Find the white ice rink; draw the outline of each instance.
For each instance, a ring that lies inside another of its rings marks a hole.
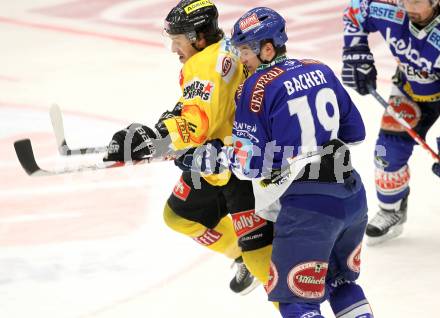
[[[114,132],[134,121],[152,125],[165,109],[173,107],[179,95],[178,76],[180,65],[177,59],[162,46],[161,33],[162,20],[176,1],[140,0],[0,0],[0,318],[169,318],[173,317],[210,318],[279,317],[261,287],[248,296],[236,296],[229,291],[229,281],[234,272],[229,268],[230,261],[199,246],[191,240],[168,229],[162,221],[162,207],[179,176],[179,171],[171,162],[56,177],[29,178],[21,169],[13,151],[13,141],[26,137],[32,138],[38,162],[44,167],[53,167],[67,163],[58,156],[48,114],[50,104],[57,103],[64,110],[67,139],[73,147],[106,145]],[[377,318],[440,317],[438,301],[440,297],[440,179],[431,172],[432,158],[418,146],[410,162],[412,174],[408,221],[403,236],[380,246],[363,248],[361,281]],[[342,36],[342,9],[348,1],[311,0],[307,1],[291,0],[227,1],[216,1],[222,16],[221,23],[227,33],[236,19],[253,6],[264,5],[278,9],[288,20],[289,56],[313,58],[327,62],[339,74]],[[351,92],[366,122],[367,142],[353,149],[355,165],[362,175],[367,188],[371,215],[376,212],[372,154],[382,112],[381,106],[371,97],[361,97]],[[390,86],[389,78],[396,64],[376,35],[371,42],[379,71],[379,92],[387,96]],[[438,121],[427,136],[428,143],[435,148],[435,137],[440,135],[440,125]],[[324,306],[325,317],[333,317],[329,308]]]

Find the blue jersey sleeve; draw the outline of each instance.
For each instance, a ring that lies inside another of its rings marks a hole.
[[[378,30],[374,22],[370,17],[370,8],[371,0],[351,0],[351,4],[344,12],[343,20],[344,22],[344,46],[349,47],[354,46],[360,44],[368,44],[368,33],[375,32]]]

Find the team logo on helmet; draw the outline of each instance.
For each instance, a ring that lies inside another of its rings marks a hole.
[[[241,28],[242,32],[246,32],[257,27],[261,25],[261,24],[256,13],[253,13],[252,15],[243,19],[239,22],[240,30]]]
[[[210,6],[214,6],[214,5],[211,1],[207,0],[201,0],[190,4],[184,8],[186,14],[189,14],[201,8]]]

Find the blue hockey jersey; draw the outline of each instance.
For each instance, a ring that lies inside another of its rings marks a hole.
[[[392,53],[396,58],[401,74],[401,80],[397,84],[401,91],[416,102],[431,102],[440,100],[440,15],[428,25],[420,30],[411,23],[405,11],[396,5],[395,0],[352,0],[351,5],[344,13],[344,43],[346,47],[362,44],[368,44],[368,33],[379,31],[387,43]]]
[[[287,165],[289,160],[296,156],[315,151],[331,139],[338,138],[347,143],[355,143],[361,141],[365,138],[365,128],[360,114],[346,91],[329,67],[314,60],[300,60],[283,58],[277,63],[255,73],[240,86],[236,95],[236,110],[233,131],[233,143],[239,169],[245,175],[252,174],[252,178],[264,176],[274,169]]]

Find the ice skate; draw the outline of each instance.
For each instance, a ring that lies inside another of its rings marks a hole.
[[[233,266],[237,266],[237,271],[234,278],[231,280],[230,285],[231,290],[236,293],[241,295],[245,295],[249,293],[253,290],[259,285],[259,281],[251,274],[245,265],[241,256],[234,261]]]
[[[385,209],[381,208],[371,221],[368,224],[366,229],[367,241],[367,245],[371,245],[370,246],[378,244],[396,237],[402,234],[403,230],[403,225],[407,219],[407,197],[405,197],[400,204],[400,208],[396,209]]]

